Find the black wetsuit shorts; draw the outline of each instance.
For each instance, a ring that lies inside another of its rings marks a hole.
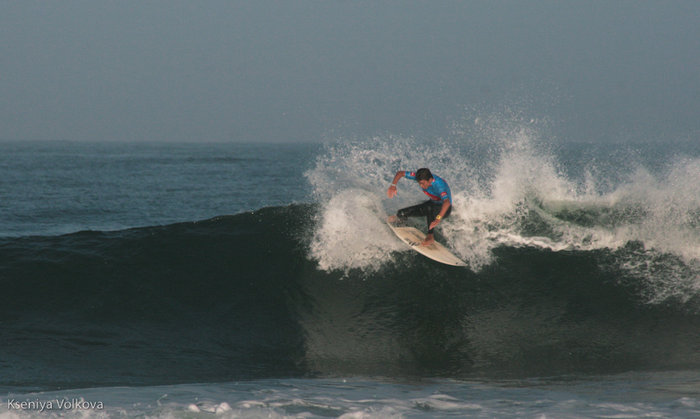
[[[439,213],[442,207],[442,201],[427,200],[426,202],[416,205],[398,210],[397,217],[402,221],[409,217],[421,217],[425,215],[428,227],[435,219],[435,218]],[[443,219],[449,216],[452,210],[452,206],[451,204],[444,216]],[[428,234],[432,234],[433,230],[429,228]]]

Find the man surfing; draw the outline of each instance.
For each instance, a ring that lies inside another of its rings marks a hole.
[[[425,239],[421,244],[426,247],[434,242],[433,229],[446,217],[450,215],[452,208],[452,199],[449,187],[443,179],[437,176],[432,175],[429,169],[425,168],[420,168],[416,172],[402,171],[398,171],[387,191],[387,196],[392,199],[397,193],[397,183],[401,178],[406,177],[407,179],[416,180],[423,191],[430,199],[424,203],[401,209],[396,214],[389,217],[387,222],[394,223],[399,221],[403,221],[408,217],[425,216],[428,224],[428,233]]]

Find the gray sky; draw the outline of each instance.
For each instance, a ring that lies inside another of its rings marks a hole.
[[[0,140],[52,139],[130,141],[315,141],[336,135],[362,136],[385,133],[422,136],[444,135],[453,121],[507,108],[550,121],[557,136],[574,140],[670,140],[700,133],[700,1],[292,1],[64,0],[60,1],[0,0]]]

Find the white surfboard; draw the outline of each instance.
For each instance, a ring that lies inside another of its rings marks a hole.
[[[422,241],[425,240],[426,235],[415,227],[401,226],[395,226],[387,222],[392,231],[405,243],[409,245],[412,249],[429,258],[441,263],[454,266],[467,266],[467,264],[449,251],[446,247],[436,241],[430,245],[426,246],[421,245]]]

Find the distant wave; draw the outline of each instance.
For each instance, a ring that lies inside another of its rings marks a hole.
[[[375,376],[508,377],[700,366],[700,318],[697,294],[666,299],[663,305],[647,300],[648,282],[625,264],[640,257],[650,266],[671,263],[687,273],[694,270],[680,258],[667,255],[649,256],[642,243],[631,241],[617,248],[560,249],[525,243],[495,245],[491,262],[476,269],[455,268],[434,263],[402,247],[391,247],[382,265],[371,269],[359,266],[337,269],[320,266],[317,230],[328,214],[324,205],[290,205],[202,221],[109,232],[88,231],[61,236],[0,239],[0,286],[6,296],[0,310],[0,332],[4,341],[0,351],[0,385],[41,388],[221,381],[250,377],[370,375]],[[590,210],[556,209],[544,213],[572,224],[589,224]],[[597,209],[592,218],[609,217]],[[358,254],[351,246],[345,251]]]

